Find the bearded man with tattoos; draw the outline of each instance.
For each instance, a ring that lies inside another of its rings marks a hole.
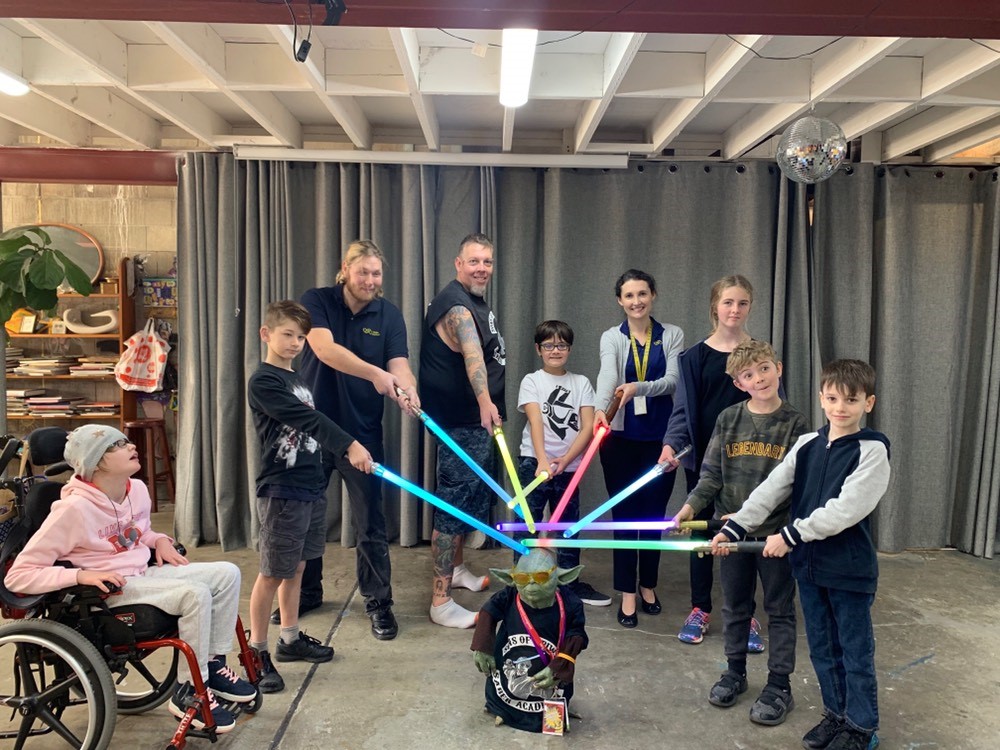
[[[470,234],[461,241],[459,255],[455,258],[456,277],[431,301],[425,318],[420,357],[419,380],[424,410],[486,471],[495,474],[497,459],[492,431],[506,418],[504,398],[506,353],[495,315],[483,297],[494,270],[493,242],[483,234]],[[490,579],[470,573],[464,563],[463,544],[470,527],[447,513],[435,510],[431,542],[434,565],[434,580],[430,620],[445,627],[468,628],[474,627],[476,614],[460,606],[451,597],[452,587],[479,591],[487,587]],[[440,444],[437,462],[437,496],[486,523],[494,494],[450,449]]]

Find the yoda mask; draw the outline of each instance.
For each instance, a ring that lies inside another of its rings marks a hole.
[[[472,647],[476,667],[486,675],[486,711],[495,716],[497,724],[507,724],[526,731],[541,732],[544,700],[569,699],[572,695],[576,657],[587,645],[583,604],[565,585],[577,579],[581,570],[581,565],[568,570],[557,568],[554,555],[547,550],[534,549],[510,569],[491,569],[491,578],[504,582],[507,587],[493,596],[484,606],[478,616]]]

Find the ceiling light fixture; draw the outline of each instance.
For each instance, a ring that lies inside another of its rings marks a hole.
[[[0,93],[6,94],[12,96],[22,96],[28,93],[30,89],[27,81],[20,76],[8,71],[0,69]]]
[[[501,73],[499,102],[506,107],[518,107],[527,103],[538,33],[537,29],[504,29],[502,33]]]

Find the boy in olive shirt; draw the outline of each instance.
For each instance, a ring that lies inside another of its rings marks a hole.
[[[737,388],[748,393],[750,399],[721,411],[703,460],[700,479],[674,520],[686,522],[714,501],[716,517],[725,517],[739,510],[748,496],[780,462],[799,436],[809,431],[805,417],[778,395],[782,367],[769,343],[752,340],[740,344],[728,357],[726,372],[732,377]],[[750,711],[750,721],[765,725],[780,725],[794,705],[789,682],[795,663],[796,628],[794,598],[795,584],[787,558],[765,558],[761,553],[724,556],[719,567],[724,596],[723,619],[724,648],[729,667],[709,693],[709,702],[720,707],[731,707],[748,687],[746,673],[747,645],[754,600],[756,578],[760,576],[768,620],[768,682]],[[787,501],[776,508],[756,531],[761,541],[788,521]]]

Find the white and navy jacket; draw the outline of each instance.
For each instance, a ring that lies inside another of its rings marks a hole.
[[[889,441],[885,435],[867,428],[833,441],[829,441],[829,425],[817,431],[801,436],[786,457],[751,494],[740,510],[728,520],[721,532],[737,542],[766,521],[773,509],[791,496],[789,523],[778,531],[792,549],[790,560],[795,578],[820,586],[874,594],[877,585],[878,569],[869,517],[885,492],[889,481]]]

